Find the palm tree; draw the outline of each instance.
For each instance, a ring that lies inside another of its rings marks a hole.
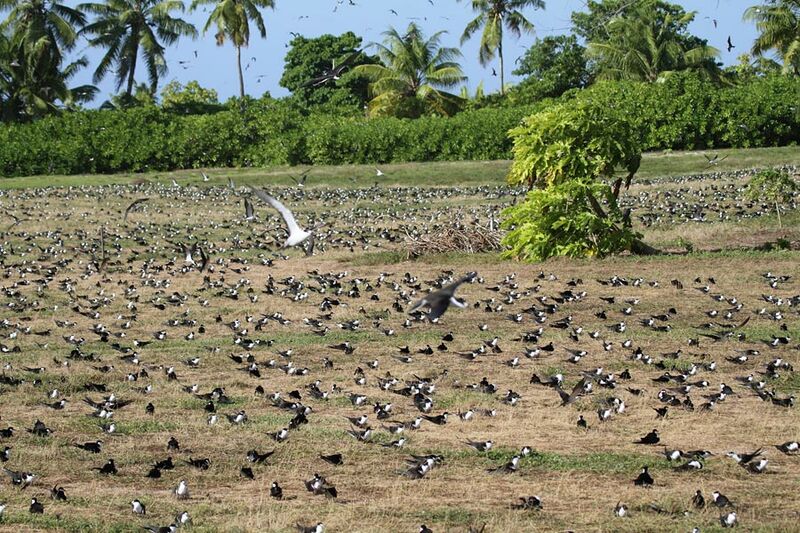
[[[240,96],[243,100],[245,96],[241,56],[241,48],[249,46],[250,30],[250,20],[254,22],[262,38],[266,38],[266,28],[261,14],[259,10],[267,8],[274,9],[274,0],[193,0],[191,7],[193,11],[198,5],[214,4],[214,8],[207,20],[203,29],[204,34],[213,23],[218,27],[215,36],[217,45],[221,46],[227,37],[236,48],[240,91]]]
[[[405,117],[417,117],[427,110],[444,115],[450,115],[460,107],[462,101],[458,96],[438,89],[454,87],[466,79],[460,65],[454,60],[462,55],[456,48],[441,47],[439,44],[444,31],[439,31],[426,40],[419,27],[412,22],[402,36],[393,27],[384,33],[384,44],[372,43],[378,50],[378,56],[382,64],[359,65],[352,70],[371,79],[370,93],[373,97],[368,106],[369,115],[389,115]]]
[[[753,45],[752,51],[754,55],[761,56],[768,50],[776,50],[783,61],[783,73],[791,73],[795,75],[800,75],[800,0],[769,0],[767,4],[748,8],[745,12],[744,19],[755,22],[757,28],[760,33]]]
[[[54,0],[0,0],[0,11],[11,8],[6,20],[0,23],[0,31],[9,31],[11,40],[18,45],[23,45],[31,54],[25,57],[30,64],[46,56],[61,61],[64,52],[72,50],[76,43],[78,35],[77,27],[83,27],[87,21],[81,11]]]
[[[2,112],[4,120],[27,119],[57,111],[60,106],[71,106],[76,103],[91,100],[96,92],[94,86],[68,87],[68,82],[79,70],[88,64],[84,56],[63,67],[64,53],[75,47],[78,31],[76,27],[86,23],[82,12],[52,0],[0,0],[0,9],[11,8],[7,18],[0,25],[0,34],[4,35],[2,41],[3,55],[0,78],[0,92],[4,101]]]
[[[472,0],[472,10],[479,13],[477,17],[468,23],[461,38],[461,45],[482,27],[479,55],[480,64],[485,65],[494,58],[496,53],[499,57],[501,94],[504,94],[505,85],[504,78],[503,34],[505,26],[515,37],[520,38],[522,32],[530,33],[534,32],[534,26],[520,11],[526,8],[543,9],[545,5],[543,0]]]
[[[105,48],[106,52],[95,70],[93,79],[96,84],[103,79],[112,67],[116,68],[116,87],[118,91],[126,83],[126,96],[130,98],[135,82],[135,74],[140,50],[145,63],[152,92],[156,90],[158,79],[166,74],[167,67],[164,55],[165,47],[174,43],[182,36],[196,37],[197,33],[195,27],[182,19],[174,17],[170,14],[175,11],[184,12],[184,3],[179,0],[108,0],[103,3],[86,3],[79,5],[79,9],[96,15],[95,20],[81,31],[95,37],[89,40],[91,46]]]
[[[598,78],[605,79],[625,79],[652,82],[657,81],[675,71],[690,69],[695,69],[714,77],[718,76],[719,68],[715,60],[720,52],[697,38],[688,39],[673,28],[684,28],[693,20],[695,12],[682,13],[677,20],[672,20],[672,14],[665,14],[665,20],[660,20],[655,10],[646,4],[626,15],[612,19],[608,25],[608,39],[600,42],[589,42],[587,48],[587,54],[590,59],[594,60],[599,71]]]

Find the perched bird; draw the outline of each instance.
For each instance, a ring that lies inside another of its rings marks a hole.
[[[270,488],[270,494],[272,498],[279,500],[283,500],[283,491],[277,481],[273,481]]]
[[[481,452],[487,452],[492,448],[493,444],[493,440],[481,441],[469,441],[465,441],[467,445],[472,447]]]
[[[300,533],[324,533],[325,529],[323,524],[324,523],[320,522],[316,524],[311,526],[304,526],[299,523],[295,526]]]
[[[737,513],[734,511],[732,511],[726,514],[725,514],[720,517],[720,522],[723,528],[728,528],[734,527],[738,524],[737,517]]]
[[[29,508],[29,512],[33,514],[44,514],[44,507],[34,496],[31,501]]]
[[[94,467],[93,470],[97,470],[99,473],[107,475],[116,475],[118,472],[117,468],[113,459],[110,458],[103,466],[99,467]]]
[[[724,495],[717,491],[712,492],[712,500],[714,505],[719,508],[723,508],[729,506],[733,506],[732,502]]]
[[[628,508],[627,505],[623,504],[622,502],[618,502],[614,510],[615,517],[616,516],[621,518],[627,516],[628,512]]]
[[[634,485],[648,487],[653,485],[654,480],[648,471],[648,467],[644,465],[638,477],[634,481]]]
[[[17,486],[23,489],[31,485],[36,477],[33,473],[29,472],[19,471],[14,471],[4,468],[4,472],[11,478],[12,485]]]
[[[698,489],[692,499],[692,504],[695,508],[699,509],[703,509],[706,504],[705,499],[702,494],[701,490]]]
[[[794,455],[800,452],[800,443],[797,441],[788,441],[781,444],[775,446],[778,450],[787,455]]]
[[[637,441],[634,442],[637,444],[645,444],[650,445],[657,444],[660,440],[657,429],[653,429],[650,433],[642,437]]]
[[[173,491],[178,500],[185,500],[190,498],[190,494],[189,491],[188,486],[185,480],[181,480],[178,485]]]
[[[177,533],[178,529],[177,525],[173,523],[167,526],[155,526],[149,525],[143,526],[143,529],[152,533]]]
[[[102,440],[98,440],[93,442],[88,442],[81,444],[75,444],[74,446],[89,452],[97,454],[101,452],[102,446]]]
[[[344,464],[343,457],[340,453],[329,455],[320,455],[321,459],[331,464],[336,465],[340,465]]]
[[[262,454],[253,449],[247,452],[247,460],[252,463],[262,464],[272,455],[275,453],[275,450],[269,451]]]
[[[146,509],[145,505],[141,503],[138,499],[136,499],[131,502],[132,510],[134,514],[142,515],[146,515]]]
[[[540,497],[536,496],[530,496],[526,497],[519,497],[520,502],[516,504],[512,505],[512,508],[518,509],[529,510],[540,510],[542,507],[542,501]]]

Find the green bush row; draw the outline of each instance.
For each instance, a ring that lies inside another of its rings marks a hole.
[[[741,148],[790,145],[800,141],[800,77],[776,76],[754,80],[742,85],[718,87],[694,73],[684,72],[669,77],[662,83],[648,84],[624,82],[599,83],[586,90],[569,94],[564,97],[595,99],[604,106],[622,111],[631,121],[642,144],[643,150],[686,149],[698,149],[732,147]]]
[[[472,109],[450,118],[426,117],[414,120],[386,118],[373,119],[307,115],[287,101],[267,99],[249,102],[245,109],[231,108],[205,115],[185,115],[150,107],[122,110],[82,111],[48,117],[28,124],[0,125],[0,176],[51,174],[131,172],[185,168],[313,163],[320,164],[377,163],[408,161],[502,159],[511,157],[511,141],[506,133],[526,116],[553,104],[547,100],[520,107]],[[796,143],[800,137],[800,79],[778,76],[760,79],[738,86],[718,87],[694,74],[675,74],[662,83],[605,82],[584,90],[568,92],[555,102],[591,98],[630,117],[644,150],[774,146]]]

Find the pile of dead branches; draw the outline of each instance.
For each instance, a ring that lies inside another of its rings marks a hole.
[[[409,259],[431,254],[442,254],[455,252],[464,253],[476,253],[500,251],[502,234],[499,230],[480,225],[466,226],[460,225],[447,227],[438,232],[425,234],[413,235],[407,231],[405,236],[407,258]]]

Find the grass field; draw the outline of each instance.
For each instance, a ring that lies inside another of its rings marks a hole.
[[[782,454],[774,445],[800,438],[799,411],[764,401],[739,379],[752,374],[781,400],[800,391],[799,305],[800,219],[796,210],[784,212],[781,230],[770,207],[742,200],[746,172],[688,180],[676,177],[708,171],[702,153],[649,154],[640,173],[649,183],[632,186],[628,199],[645,240],[673,253],[646,258],[626,256],[596,260],[555,260],[532,265],[500,260],[495,254],[433,254],[406,261],[410,235],[435,235],[455,223],[482,224],[520,194],[502,184],[508,162],[420,164],[381,167],[383,178],[370,167],[312,168],[306,189],[288,188],[298,169],[209,170],[210,182],[202,182],[198,171],[107,177],[41,177],[1,180],[0,208],[22,220],[0,238],[3,265],[0,364],[6,365],[1,386],[0,430],[12,425],[17,431],[0,445],[12,447],[5,468],[35,473],[34,484],[22,490],[2,479],[0,503],[6,503],[0,530],[141,531],[144,525],[167,526],[185,509],[192,517],[191,531],[288,531],[322,522],[326,531],[418,531],[421,523],[436,531],[658,531],[722,531],[718,508],[694,509],[690,499],[699,488],[709,502],[715,489],[733,500],[742,531],[798,532],[800,457]],[[301,225],[325,221],[314,257],[295,250],[279,254],[280,222],[266,205],[254,200],[259,221],[243,221],[243,189],[227,189],[229,176],[238,184],[266,184],[297,212]],[[444,281],[474,269],[481,279],[458,290],[469,306],[448,311],[438,324],[407,319],[410,304]],[[444,426],[425,421],[417,431],[406,429],[404,448],[380,446],[398,438],[383,428],[421,415],[411,398],[395,393],[419,377],[434,382],[432,415],[451,414]],[[554,389],[530,383],[532,373],[544,378],[562,372],[566,392],[596,367],[615,375],[615,389],[600,386],[565,407]],[[731,151],[715,171],[800,163],[798,148]],[[669,406],[667,418],[655,419],[659,391],[684,385],[652,381],[668,371],[675,376],[696,364],[698,371],[688,378],[695,410]],[[270,438],[296,415],[269,400],[273,392],[288,400],[295,390],[312,412],[282,443]],[[115,434],[105,434],[84,397],[97,401],[111,393],[132,404],[114,410]],[[713,451],[700,471],[681,471],[663,455],[664,448]],[[174,243],[199,242],[211,259],[209,272],[186,266]],[[421,480],[402,475],[409,455],[438,454],[443,461]],[[725,454],[760,449],[769,461],[765,474],[751,473]],[[222,386],[231,403],[214,402],[220,421],[209,426],[205,400],[183,390],[196,383],[200,395]],[[348,418],[366,414],[375,435],[366,443],[351,437]],[[337,488],[337,498],[311,494],[303,484],[318,472]],[[526,445],[533,450],[512,474],[487,472],[507,462]],[[627,408],[601,423],[596,412],[616,396]],[[258,362],[261,377],[254,377],[228,356],[249,354]],[[144,477],[154,463],[172,456],[176,467],[156,479]],[[641,323],[642,319],[667,313],[671,330],[663,333]],[[735,392],[709,410],[700,408],[725,383]],[[759,374],[777,357],[794,366],[771,378]],[[462,358],[496,336],[502,352]],[[541,510],[512,509],[520,497],[540,496]],[[650,489],[632,482],[646,464],[656,482]],[[46,438],[26,432],[38,418],[53,430]],[[246,453],[276,450],[264,464],[249,464]],[[655,446],[633,443],[656,427],[662,440]],[[394,405],[388,420],[376,420],[373,403]],[[172,492],[180,480],[188,482],[191,498],[179,501]],[[61,411],[47,406],[53,389],[69,401]],[[72,445],[102,439],[102,453],[93,454]],[[558,304],[541,324],[528,309]],[[555,350],[528,359],[523,350],[552,343]],[[78,350],[93,361],[71,356],[70,335],[84,339]],[[124,208],[136,198],[150,198],[123,222]],[[188,458],[210,458],[211,468],[202,471],[185,463]],[[306,387],[317,379],[328,400],[314,399]],[[464,442],[492,439],[490,452],[478,452]],[[119,473],[103,476],[96,469],[113,457]],[[727,360],[748,349],[760,351],[741,365]],[[130,502],[137,497],[148,509],[145,517],[132,514]],[[335,467],[318,456],[341,452],[345,463]],[[50,500],[52,486],[64,486],[67,502]],[[293,376],[277,368],[290,362],[309,373]],[[28,513],[31,496],[45,504],[43,515]],[[225,415],[245,410],[248,422],[230,424]],[[497,387],[493,394],[473,389],[484,377]],[[100,227],[108,261],[100,273],[91,262],[102,259]],[[303,319],[319,319],[328,331],[320,336]],[[283,486],[284,500],[269,497],[273,480]],[[330,347],[347,340],[356,348],[351,355]],[[408,345],[413,362],[400,362],[398,347]],[[567,362],[570,349],[588,352],[578,363]],[[367,395],[367,406],[354,407],[351,393]],[[618,501],[629,506],[628,517],[614,516]],[[515,406],[503,400],[509,389],[521,396]],[[636,348],[653,359],[650,365],[632,357]],[[541,327],[539,340],[514,340]],[[235,339],[270,341],[248,349]],[[86,390],[88,383],[105,384],[107,393]],[[791,278],[770,285],[764,273]],[[242,466],[252,466],[255,480],[240,475]],[[715,340],[703,335],[731,331],[731,337]],[[354,382],[357,367],[363,368],[366,384]],[[178,440],[181,450],[166,450],[170,436]],[[338,326],[356,320],[361,323],[353,332]],[[579,414],[588,421],[588,431],[575,426]],[[767,345],[775,337],[791,337],[787,344]],[[399,381],[385,389],[378,384],[392,376]],[[120,358],[137,352],[138,365]],[[605,285],[615,275],[628,284]],[[570,316],[569,328],[553,326]],[[473,409],[470,422],[457,415]],[[183,362],[199,356],[196,368]],[[659,220],[638,216],[659,212]],[[430,344],[435,354],[418,353]],[[178,380],[166,378],[171,366]]]

